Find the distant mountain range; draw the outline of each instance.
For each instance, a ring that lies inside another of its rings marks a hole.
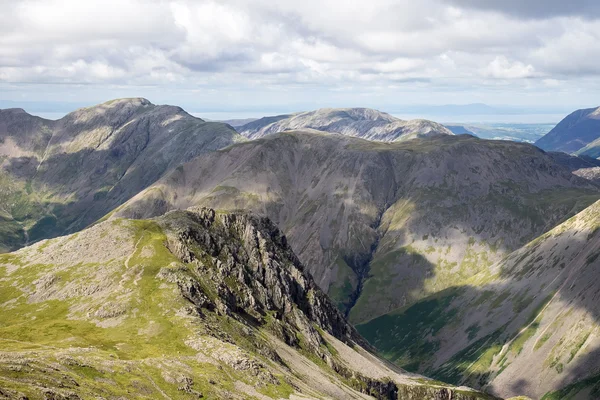
[[[371,140],[386,141],[402,140],[414,138],[411,132],[416,131],[420,136],[442,134],[449,134],[443,128],[447,129],[454,134],[468,134],[487,139],[509,140],[523,142],[533,143],[550,131],[556,125],[545,123],[491,123],[483,124],[472,123],[462,124],[458,123],[440,124],[421,119],[405,121],[386,113],[371,109],[350,108],[352,109],[323,109],[307,112],[269,116],[261,118],[237,119],[220,121],[229,124],[244,136],[254,139],[270,133],[296,129],[314,129],[322,131],[339,133]],[[467,118],[469,114],[458,114]]]
[[[552,124],[525,124],[519,123],[515,124],[505,123],[495,123],[493,124],[445,124],[445,126],[455,134],[470,134],[484,139],[507,140],[522,142],[533,143],[542,137],[552,129],[556,125]]]

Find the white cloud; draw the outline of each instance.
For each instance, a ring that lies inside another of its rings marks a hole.
[[[484,72],[486,76],[499,79],[514,79],[531,78],[535,76],[535,69],[531,64],[527,64],[517,61],[510,61],[504,56],[497,56],[494,60],[490,62]]]
[[[467,88],[497,87],[499,79],[514,89],[531,91],[549,87],[548,82],[577,85],[581,75],[596,76],[600,74],[596,60],[600,59],[600,23],[589,16],[584,17],[559,11],[532,16],[534,8],[523,7],[519,16],[489,2],[477,8],[471,0],[370,0],[305,0],[301,1],[243,0],[28,0],[0,1],[0,82],[9,83],[29,82],[74,84],[163,85],[167,88],[183,87],[212,89],[233,87],[300,88],[315,84],[333,90],[368,92],[372,87],[384,88],[413,85],[440,91],[463,91]]]

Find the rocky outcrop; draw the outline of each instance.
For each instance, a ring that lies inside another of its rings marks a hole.
[[[257,322],[266,323],[270,317],[280,321],[283,332],[282,338],[290,345],[297,344],[298,340],[288,327],[294,327],[299,331],[307,333],[310,340],[319,336],[313,327],[312,323],[345,342],[363,342],[354,329],[317,286],[312,278],[300,263],[288,244],[286,238],[268,218],[256,216],[248,213],[227,214],[204,208],[193,208],[186,211],[172,211],[161,218],[160,223],[169,234],[168,248],[183,262],[194,265],[196,275],[194,280],[186,275],[175,279],[184,297],[200,308],[214,310],[223,315],[243,314],[254,318]],[[318,350],[320,343],[313,340],[311,344]],[[199,282],[211,286],[203,289]],[[183,272],[175,269],[172,274]],[[208,296],[213,292],[212,301]]]
[[[262,118],[236,128],[241,135],[253,139],[264,137],[266,135],[291,130],[313,129],[325,132],[335,133],[372,140],[387,142],[442,135],[454,135],[451,131],[437,123],[425,120],[418,120],[404,121],[385,113],[376,110],[364,108],[348,108],[338,109],[326,108],[308,112]]]
[[[584,168],[578,169],[573,171],[573,174],[600,184],[600,167],[590,167],[588,168]]]
[[[185,211],[171,211],[158,220],[167,234],[167,248],[182,261],[193,266],[193,274],[189,274],[185,268],[160,270],[162,277],[177,283],[182,295],[197,307],[200,314],[205,310],[224,315],[252,319],[255,323],[267,326],[270,331],[290,346],[310,351],[325,362],[355,390],[381,400],[392,400],[414,398],[451,399],[461,400],[482,398],[480,394],[466,392],[462,394],[449,388],[413,387],[398,384],[390,379],[377,379],[366,376],[343,365],[326,346],[326,342],[319,330],[325,331],[350,346],[360,345],[369,348],[366,343],[319,288],[291,250],[285,237],[269,219],[244,212],[230,213],[219,213],[209,208],[192,208]]]

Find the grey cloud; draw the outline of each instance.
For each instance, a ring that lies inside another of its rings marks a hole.
[[[206,57],[201,56],[189,57],[175,54],[172,58],[174,61],[187,68],[193,71],[200,72],[220,72],[232,68],[236,68],[242,65],[253,62],[255,59],[251,52],[228,52],[226,51],[216,56]]]
[[[448,2],[457,6],[490,11],[494,11],[520,18],[533,19],[543,19],[552,17],[571,16],[576,16],[588,19],[596,19],[600,18],[600,1],[596,0],[448,0]]]

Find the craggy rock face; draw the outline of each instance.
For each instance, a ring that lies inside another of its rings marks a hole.
[[[209,293],[215,293],[214,302],[209,299],[209,295],[198,286],[185,280],[178,283],[185,297],[200,307],[216,310],[221,314],[244,313],[262,321],[266,315],[273,315],[282,322],[284,338],[290,345],[298,341],[286,327],[295,326],[300,330],[309,333],[308,338],[319,337],[311,324],[316,322],[320,329],[325,330],[344,342],[362,341],[356,332],[316,285],[311,276],[304,269],[279,230],[268,218],[247,214],[217,214],[213,209],[191,209],[185,212],[173,211],[162,218],[160,223],[169,233],[168,247],[182,262],[191,263],[196,266],[196,271],[203,282],[210,282]],[[318,343],[312,343],[318,349]]]
[[[1,314],[0,395],[10,398],[38,398],[79,399],[101,395],[106,398],[245,398],[289,398],[293,394],[303,398],[366,399],[446,399],[469,400],[493,398],[465,387],[453,387],[390,367],[361,346],[364,342],[314,282],[288,246],[286,239],[270,220],[246,213],[225,213],[196,208],[185,211],[174,211],[154,220],[109,220],[70,236],[45,241],[13,253],[0,255],[0,310]]]
[[[443,135],[453,135],[453,133],[443,126],[432,121],[422,120],[403,121],[388,114],[371,109],[361,108],[333,109],[327,108],[308,112],[262,118],[236,128],[241,135],[253,139],[261,138],[266,135],[285,131],[311,129],[371,140],[388,142]]]

